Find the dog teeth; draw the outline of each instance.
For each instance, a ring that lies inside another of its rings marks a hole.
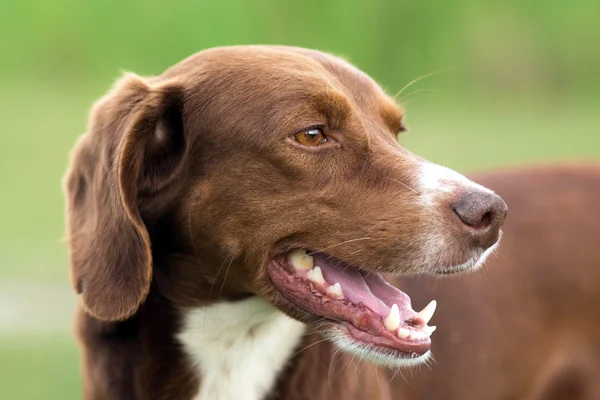
[[[343,299],[344,295],[340,283],[337,282],[327,288],[326,293],[334,297]]]
[[[438,328],[435,326],[426,326],[422,328],[427,334],[429,336]]]
[[[428,339],[431,335],[436,329],[436,326],[425,326],[420,329],[416,329],[412,330],[407,328],[401,327],[398,329],[397,336],[402,339],[417,340],[423,340]]]
[[[431,335],[436,329],[436,326],[425,326],[418,330],[413,330],[410,335],[410,339],[419,340],[423,340],[428,339]]]
[[[426,324],[430,321],[436,309],[437,304],[435,300],[432,300],[423,310],[418,313],[417,317],[423,321]]]
[[[398,306],[394,303],[392,307],[391,307],[389,315],[384,319],[384,325],[388,331],[395,331],[400,325],[400,315]]]
[[[294,268],[301,270],[312,270],[314,263],[313,257],[307,254],[306,249],[296,249],[289,253],[287,257],[289,262],[291,263]]]
[[[309,270],[308,271],[306,275],[309,280],[314,283],[319,284],[325,284],[326,282],[322,274],[321,268],[317,266],[315,266],[315,267]],[[312,264],[312,259],[311,262]]]
[[[407,338],[411,335],[411,331],[410,330],[406,328],[400,327],[398,330],[397,336],[402,339],[406,339]]]

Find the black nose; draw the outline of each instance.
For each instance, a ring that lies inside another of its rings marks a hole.
[[[463,223],[473,234],[476,237],[478,245],[484,248],[490,247],[498,240],[500,229],[506,217],[508,209],[506,204],[502,198],[496,194],[484,192],[471,192],[464,195],[453,207],[453,209]]]

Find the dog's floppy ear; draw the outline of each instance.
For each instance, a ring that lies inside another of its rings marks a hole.
[[[67,200],[67,232],[69,244],[72,281],[76,291],[81,294],[84,308],[92,315],[102,320],[113,321],[125,319],[135,313],[149,291],[152,275],[152,256],[149,235],[140,211],[140,193],[146,200],[174,181],[180,171],[186,149],[182,116],[183,88],[176,83],[149,84],[146,80],[129,73],[118,82],[110,93],[98,102],[92,111],[88,132],[82,136],[73,151],[70,168],[65,179],[65,188]]]

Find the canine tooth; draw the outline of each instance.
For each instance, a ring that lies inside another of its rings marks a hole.
[[[344,298],[344,295],[340,283],[337,282],[327,288],[326,292],[329,294],[339,298]]]
[[[425,326],[423,329],[427,334],[429,336],[438,328],[435,326]]]
[[[307,272],[307,278],[311,281],[315,283],[321,284],[325,284],[326,282],[322,274],[321,268],[317,266],[314,267]]]
[[[426,325],[431,319],[436,309],[437,304],[435,300],[432,300],[423,310],[418,313],[417,317],[424,321]]]
[[[313,268],[314,262],[313,257],[307,254],[306,249],[298,249],[293,251],[288,254],[288,259],[295,268],[301,270],[309,270]]]
[[[384,325],[388,331],[394,331],[399,327],[400,323],[400,316],[398,306],[394,303],[392,307],[391,307],[389,315],[384,319]]]
[[[411,331],[410,330],[406,328],[400,327],[397,334],[399,338],[405,339],[409,337],[411,333]]]

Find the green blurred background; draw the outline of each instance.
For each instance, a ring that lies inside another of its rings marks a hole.
[[[84,131],[90,104],[104,93],[123,69],[144,75],[157,74],[193,52],[213,46],[252,43],[286,44],[309,47],[342,54],[377,80],[393,95],[415,78],[441,70],[409,87],[398,97],[407,106],[410,132],[400,139],[411,151],[464,172],[559,159],[600,159],[599,99],[600,79],[600,4],[599,0],[551,1],[508,0],[492,2],[477,0],[444,1],[324,0],[299,1],[267,0],[173,1],[61,0],[46,1],[24,0],[0,4],[0,303],[0,399],[80,399],[77,349],[71,333],[74,298],[70,289],[65,245],[61,242],[64,229],[61,181],[74,140]]]

